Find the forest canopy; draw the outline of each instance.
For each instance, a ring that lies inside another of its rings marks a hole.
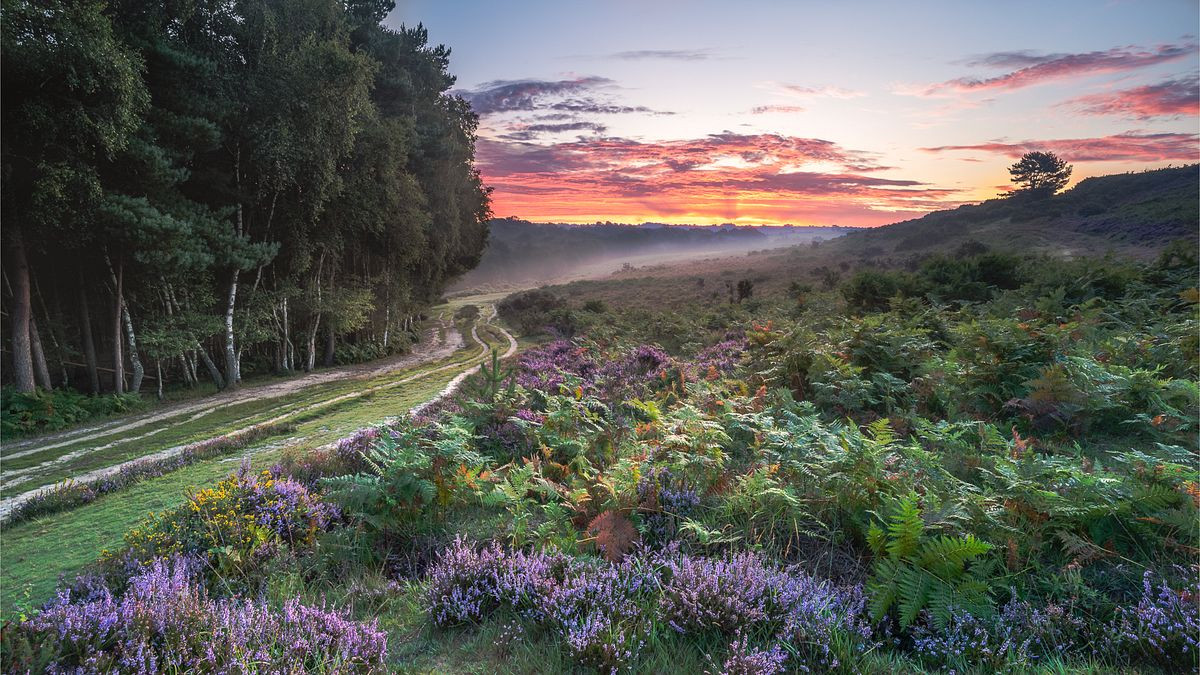
[[[244,371],[280,372],[387,354],[410,344],[415,318],[453,278],[476,265],[486,242],[490,199],[473,164],[477,118],[465,101],[450,94],[449,48],[430,45],[423,26],[393,30],[379,24],[394,4],[388,0],[200,0],[169,3],[5,0],[2,45],[4,106],[2,132],[4,305],[9,361],[5,380],[23,392],[68,385],[88,392],[138,390],[147,376],[190,384],[209,377],[219,387],[236,387]]]

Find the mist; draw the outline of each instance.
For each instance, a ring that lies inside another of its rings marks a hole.
[[[638,225],[603,223],[585,225],[533,223],[513,218],[493,220],[490,225],[489,241],[478,266],[456,282],[450,289],[451,294],[467,291],[499,291],[589,277],[605,276],[625,268],[807,244],[840,236],[853,229],[844,227],[686,226],[645,223]]]

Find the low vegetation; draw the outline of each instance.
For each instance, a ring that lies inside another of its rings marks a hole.
[[[621,281],[602,286],[604,299],[552,289],[501,303],[502,318],[549,337],[510,363],[493,358],[453,396],[411,417],[362,430],[324,451],[288,454],[266,474],[244,470],[138,526],[87,575],[4,631],[4,670],[114,662],[140,645],[180,644],[179,659],[193,659],[182,618],[172,616],[108,634],[99,623],[76,623],[70,645],[60,637],[68,619],[135,604],[149,578],[172,573],[196,616],[258,616],[273,632],[238,635],[210,662],[236,671],[245,653],[262,653],[266,664],[290,655],[279,635],[333,625],[314,652],[326,671],[455,670],[696,672],[1171,671],[1197,667],[1200,474],[1197,464],[1197,294],[1193,261],[1178,250],[1152,263],[1014,257],[974,247],[911,269],[850,270],[832,289],[803,277],[785,286],[764,282],[739,302],[736,294],[655,313],[620,300]],[[224,635],[225,623],[213,620],[203,635]]]

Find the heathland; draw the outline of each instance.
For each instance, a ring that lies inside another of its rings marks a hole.
[[[1200,419],[1200,312],[1197,165],[1087,179],[1060,195],[1070,172],[1052,153],[1029,153],[1013,168],[1051,166],[1050,186],[866,231],[545,225],[491,218],[489,194],[474,167],[477,116],[452,89],[448,48],[428,45],[424,28],[384,28],[390,1],[246,0],[230,3],[12,3],[4,4],[3,202],[5,385],[0,413],[0,670],[7,672],[609,672],[669,673],[1176,672],[1200,668]]]
[[[31,546],[22,576],[37,591],[24,600],[6,595],[5,667],[119,663],[148,654],[173,667],[252,669],[287,663],[321,671],[919,672],[1172,672],[1196,667],[1197,611],[1197,306],[1196,238],[1174,239],[1187,194],[1156,188],[1197,172],[1187,168],[1099,179],[1120,192],[1106,207],[1144,234],[1131,238],[1091,227],[1068,192],[1040,204],[996,202],[800,247],[622,269],[606,278],[517,292],[497,302],[500,323],[521,334],[525,349],[505,360],[499,350],[446,399],[407,415],[415,400],[346,403],[358,431],[304,429],[287,448],[251,454],[248,464],[203,463],[79,504],[52,505],[4,531],[5,545]],[[83,547],[68,569],[85,571],[40,611],[52,580],[37,572],[48,536]],[[460,298],[442,314],[457,317],[460,332],[485,323],[492,297]],[[1038,242],[988,239],[998,220],[1046,233]],[[958,236],[915,247],[913,235],[948,222]],[[111,530],[102,552],[89,532]]]

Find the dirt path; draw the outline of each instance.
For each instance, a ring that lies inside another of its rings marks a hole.
[[[451,380],[443,390],[429,400],[413,408],[409,413],[415,414],[452,394],[465,379],[479,370],[482,366],[482,362],[461,373]],[[507,339],[507,349],[501,354],[501,358],[507,358],[516,353],[518,346],[516,339],[500,326],[494,325]],[[477,326],[472,326],[472,338],[476,343],[485,344],[478,338]],[[496,309],[493,304],[488,322],[496,317]]]
[[[0,454],[0,462],[77,443],[81,437],[99,438],[122,433],[191,413],[191,417],[183,421],[193,421],[217,410],[247,402],[286,396],[312,386],[341,380],[368,379],[407,369],[415,365],[444,358],[463,346],[462,337],[450,322],[444,321],[428,329],[425,340],[416,344],[411,352],[382,361],[320,370],[300,376],[266,384],[246,387],[193,401],[168,405],[134,417],[112,420],[99,424],[17,442],[6,443]],[[122,438],[121,443],[148,437],[166,428],[162,427],[141,436]],[[102,449],[109,446],[100,446],[89,450]]]
[[[235,392],[236,400],[231,397],[218,402],[208,401],[209,407],[190,406],[186,409],[162,413],[117,426],[110,433],[116,433],[116,429],[131,429],[161,421],[196,410],[193,419],[219,408],[292,393],[320,383],[345,379],[365,379],[411,368],[422,363],[436,361],[451,355],[463,345],[462,336],[451,326],[442,325],[441,330],[434,328],[434,333],[443,335],[440,341],[431,338],[424,349],[416,350],[402,358],[360,367],[322,371],[320,379],[306,377],[256,388]],[[245,426],[213,438],[231,437],[264,426],[275,424],[297,415],[377,392],[397,387],[442,371],[464,368],[433,400],[437,400],[449,394],[471,373],[477,372],[490,347],[479,338],[477,325],[472,327],[471,337],[481,350],[465,363],[454,363],[413,374],[398,380],[331,397],[287,412],[255,424]],[[71,480],[87,482],[111,475],[134,463],[167,459],[181,452],[194,443],[175,446],[120,463],[76,475]],[[0,521],[4,520],[11,510],[49,488],[43,486],[0,501]],[[83,453],[106,448],[109,444],[70,453],[29,469],[33,470],[72,459]],[[503,328],[493,324],[509,342],[504,357],[511,356],[517,349],[516,339]],[[4,487],[19,484],[21,480],[12,480],[19,471],[5,475]],[[135,438],[147,437],[162,430],[165,426]],[[494,305],[486,321],[491,321],[496,315]],[[413,413],[427,405],[430,401],[414,408]],[[283,384],[294,385],[287,388],[277,387]],[[330,377],[337,371],[342,377]]]

